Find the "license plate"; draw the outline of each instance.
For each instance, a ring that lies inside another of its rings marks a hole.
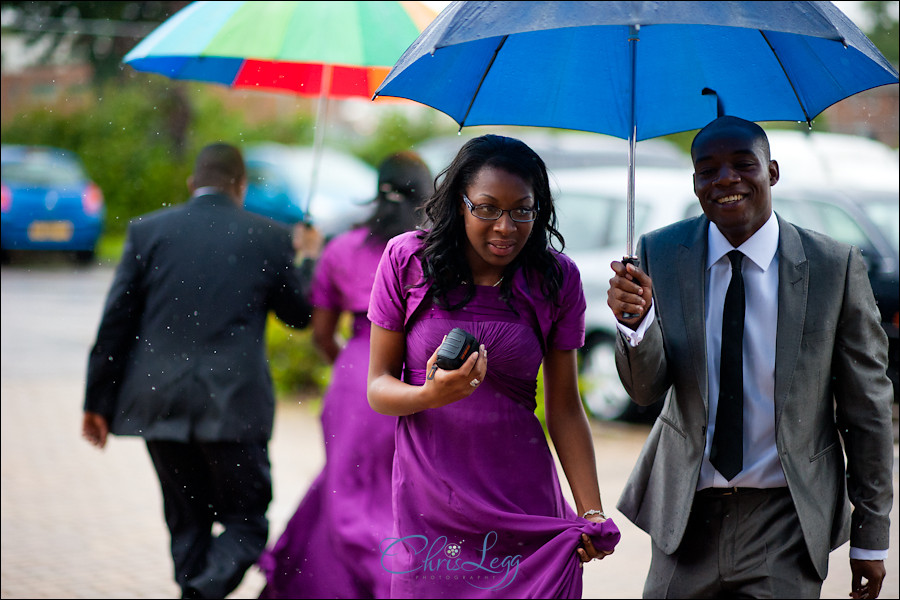
[[[32,241],[41,241],[64,242],[68,241],[72,238],[73,232],[73,224],[69,221],[35,221],[30,224],[28,228],[28,238]]]

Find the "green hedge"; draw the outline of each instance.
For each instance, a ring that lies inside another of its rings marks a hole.
[[[184,200],[187,194],[186,183],[196,153],[207,143],[225,141],[239,146],[262,141],[307,145],[312,144],[315,116],[302,111],[266,121],[250,120],[243,111],[226,107],[218,94],[211,93],[208,86],[175,82],[159,76],[142,76],[109,84],[95,95],[63,102],[59,107],[37,107],[20,113],[3,125],[1,138],[4,144],[38,144],[55,146],[73,151],[81,157],[88,172],[104,192],[107,213],[106,232],[113,235],[123,233],[130,218]],[[404,149],[436,133],[433,125],[412,123],[401,114],[388,112],[373,134],[363,139],[343,136],[329,139],[327,143],[354,154],[374,166],[390,153]]]
[[[187,199],[186,183],[196,153],[206,144],[220,139],[240,146],[259,141],[273,141],[288,144],[312,144],[315,116],[301,112],[266,121],[251,120],[241,111],[227,108],[218,94],[210,93],[209,86],[176,82],[157,76],[136,75],[111,84],[87,97],[70,98],[53,107],[42,106],[23,111],[4,123],[1,136],[3,144],[41,144],[72,150],[81,157],[88,172],[104,192],[107,215],[105,231],[97,247],[98,258],[109,265],[118,263],[128,221],[137,216]],[[325,389],[331,369],[322,361],[312,345],[310,332],[290,329],[273,317],[268,329],[267,342],[274,383],[279,396],[303,396],[315,398]],[[340,147],[375,165],[392,152],[409,148],[412,144],[436,133],[432,126],[410,123],[401,114],[389,114],[366,139],[345,138],[328,140],[329,144]]]

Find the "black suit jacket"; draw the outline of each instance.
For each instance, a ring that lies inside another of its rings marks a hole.
[[[270,309],[289,326],[306,326],[312,313],[306,297],[306,282],[294,264],[290,230],[276,222],[245,211],[223,194],[194,197],[188,203],[139,217],[129,225],[125,247],[109,293],[96,340],[89,358],[84,409],[106,416],[112,433],[175,441],[254,441],[270,439],[274,415],[274,394],[266,355],[265,328]]]

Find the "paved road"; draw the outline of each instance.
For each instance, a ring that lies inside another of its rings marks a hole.
[[[5,598],[177,598],[178,590],[172,581],[158,484],[141,440],[112,437],[105,451],[96,450],[81,439],[79,429],[85,359],[96,328],[111,273],[108,267],[76,270],[51,266],[2,268],[2,377],[0,381],[2,440],[2,569],[0,595]],[[649,538],[617,513],[613,507],[648,430],[642,426],[593,423],[604,504],[624,533],[615,555],[585,568],[585,598],[639,598],[649,559]],[[269,513],[275,538],[323,463],[321,435],[315,414],[306,406],[287,399],[279,404],[272,446],[274,497]],[[833,553],[831,571],[823,590],[823,598],[847,598],[850,580],[846,545]],[[888,563],[888,578],[882,598],[898,598],[898,567],[897,500],[892,511],[891,543],[894,555]],[[255,598],[263,585],[260,574],[252,569],[231,598]],[[895,444],[894,485],[897,489],[897,449]]]

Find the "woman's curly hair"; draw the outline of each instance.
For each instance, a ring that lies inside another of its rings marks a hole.
[[[546,167],[542,159],[528,146],[518,139],[490,134],[472,139],[465,143],[449,166],[437,176],[435,192],[423,207],[430,229],[419,234],[425,245],[419,254],[426,281],[431,281],[430,290],[439,304],[453,310],[465,305],[474,297],[475,289],[472,273],[465,256],[464,247],[466,240],[464,219],[459,210],[463,194],[484,167],[497,168],[519,177],[531,184],[538,213],[533,225],[533,230],[521,252],[505,269],[501,285],[501,296],[511,307],[512,282],[516,271],[521,268],[542,278],[542,292],[556,303],[562,283],[562,271],[551,249],[551,236],[559,242],[561,252],[566,244],[557,229],[557,220]],[[451,307],[447,301],[448,292],[463,283],[467,284],[465,298]]]

